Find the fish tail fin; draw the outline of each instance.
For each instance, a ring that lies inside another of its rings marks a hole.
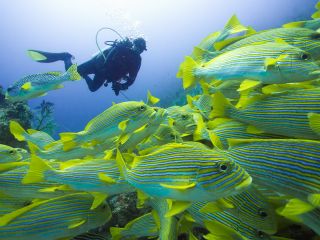
[[[178,72],[177,73],[176,78],[182,78],[183,76],[183,74],[184,62],[181,62],[179,66]]]
[[[68,80],[73,81],[77,81],[81,80],[81,76],[80,75],[77,71],[77,64],[75,63],[67,70],[67,75],[69,72],[70,76],[70,79]]]
[[[221,33],[221,35],[226,36],[225,38],[235,33],[237,33],[242,31],[249,30],[246,27],[241,24],[236,15],[235,13],[228,21]]]
[[[209,88],[209,84],[205,83],[206,82],[201,82],[201,86],[203,90],[203,94],[206,95],[210,95]]]
[[[150,91],[148,90],[147,104],[148,106],[152,106],[157,103],[160,99],[155,97],[151,95]]]
[[[40,149],[34,144],[28,141],[27,141],[31,154],[37,154],[35,153],[41,151],[41,149]]]
[[[31,156],[31,160],[29,169],[27,173],[23,179],[22,178],[22,183],[25,184],[41,182],[44,182],[45,180],[43,176],[43,172],[48,169],[54,171],[54,169],[43,160],[37,156],[33,154]]]
[[[201,132],[203,131],[204,128],[205,130],[205,126],[203,122],[202,118],[200,118],[198,123],[197,126],[197,127],[193,134],[193,140],[196,141],[202,140],[204,138],[201,136]]]
[[[210,115],[210,118],[223,117],[225,117],[225,111],[227,107],[235,108],[228,100],[220,91],[216,91],[213,98],[213,109]]]
[[[316,19],[320,17],[320,10],[316,12],[311,16],[313,19]],[[317,6],[319,3],[316,5]]]
[[[187,56],[186,55],[185,59],[183,71],[183,86],[185,89],[191,86],[196,79],[196,78],[194,75],[194,68],[198,67],[197,66],[197,64],[191,57]]]
[[[122,234],[122,231],[126,228],[111,227],[110,228],[110,234],[112,235],[112,239],[115,240],[120,240],[122,237],[121,232]]]
[[[61,140],[63,144],[63,151],[65,151],[69,150],[78,145],[74,140],[74,137],[78,134],[76,133],[60,133]]]
[[[25,139],[24,135],[28,135],[28,133],[21,127],[19,123],[12,121],[10,121],[10,132],[14,135],[17,140],[21,141],[25,141]]]
[[[117,151],[116,162],[118,167],[120,171],[121,176],[125,179],[126,179],[125,177],[125,173],[128,169],[126,163],[123,158],[118,148],[117,147]]]

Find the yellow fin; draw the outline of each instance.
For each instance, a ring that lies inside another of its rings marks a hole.
[[[35,145],[32,143],[28,141],[27,141],[29,149],[30,149],[31,154],[35,154],[37,152],[41,152],[41,149],[40,149]]]
[[[242,25],[238,19],[236,15],[235,13],[228,21],[224,28],[223,33],[225,29],[227,30],[228,34],[228,35],[232,35],[232,34],[247,30],[247,28]]]
[[[77,133],[60,133],[61,140],[63,144],[63,151],[66,151],[71,149],[76,146],[77,146],[77,144],[73,139],[75,135],[76,137]]]
[[[311,17],[314,19],[316,19],[320,17],[320,11],[318,11],[314,13]],[[318,5],[317,3],[316,7]]]
[[[34,203],[25,207],[19,209],[10,213],[3,215],[0,218],[0,227],[6,225],[18,217],[27,212],[38,206],[43,203],[48,201],[50,200],[45,200],[41,202]]]
[[[219,198],[221,199],[217,199],[215,200],[216,202],[217,203],[221,206],[227,208],[234,208],[234,205],[230,203],[223,198]]]
[[[168,212],[165,215],[165,217],[170,217],[180,213],[187,209],[192,203],[193,202],[179,201],[175,201],[175,202]]]
[[[183,76],[183,74],[184,62],[181,62],[179,66],[178,72],[177,73],[176,78],[182,78]]]
[[[202,130],[205,129],[206,131],[205,125],[202,119],[203,118],[199,118],[199,119],[196,130],[193,133],[193,140],[196,141],[202,140],[204,138],[201,135]]]
[[[169,121],[169,125],[172,129],[174,126],[174,119],[170,117],[169,116],[168,123]]]
[[[223,150],[223,146],[219,138],[215,133],[211,131],[210,133],[209,131],[209,136],[211,141],[215,148],[220,149],[218,150]]]
[[[147,103],[146,104],[150,106],[152,106],[157,103],[160,99],[152,96],[149,90],[148,91]]]
[[[199,240],[189,231],[188,230],[189,234],[189,240]]]
[[[246,132],[252,134],[261,134],[265,132],[261,130],[260,129],[253,125],[248,125]]]
[[[287,42],[280,38],[276,38],[275,41],[275,43],[284,44],[290,45],[287,43]]]
[[[162,187],[172,189],[182,190],[194,187],[196,186],[196,183],[194,182],[188,185],[181,185],[183,186],[174,185],[160,184]]]
[[[21,88],[21,90],[25,91],[31,88],[31,82],[26,82],[28,83],[23,84]]]
[[[4,163],[0,164],[0,173],[3,172],[4,172],[13,168],[19,167],[22,166],[27,166],[31,164],[27,162],[12,162],[10,163]]]
[[[91,207],[90,210],[92,210],[99,206],[101,203],[105,201],[105,200],[108,196],[108,194],[102,193],[93,193],[94,198],[95,197]]]
[[[54,192],[56,190],[68,191],[72,191],[75,189],[73,189],[66,184],[61,185],[56,187],[46,188],[38,190],[40,192]]]
[[[54,89],[60,89],[65,87],[62,85],[56,85],[58,86],[54,87]]]
[[[214,49],[215,47],[216,51],[220,51],[221,50],[229,45],[230,45],[238,41],[247,37],[248,36],[238,36],[240,37],[236,37],[228,39],[218,42],[214,44]]]
[[[315,8],[319,10],[320,8],[320,0],[315,6]]]
[[[302,201],[298,199],[291,199],[288,204],[287,204],[283,207],[276,209],[276,212],[280,215],[284,216],[291,215],[297,215],[305,213],[315,209],[315,206],[312,205],[306,202]]]
[[[57,140],[59,141],[52,142],[44,146],[44,148],[46,151],[51,148],[57,144],[61,142],[61,140]],[[28,131],[30,130],[29,128]]]
[[[77,71],[77,65],[75,62],[67,71],[68,74],[69,72],[70,76],[70,81],[77,81],[81,80],[82,77],[80,75]]]
[[[27,132],[21,127],[19,123],[12,121],[10,121],[10,131],[14,136],[17,140],[21,141],[25,141],[25,139],[23,135],[27,134]]]
[[[241,107],[244,108],[266,97],[268,95],[256,95],[256,96],[245,99],[242,101],[241,102]]]
[[[139,189],[137,189],[137,195],[138,199],[143,200],[147,199],[148,197],[146,194]]]
[[[190,95],[187,94],[187,101],[189,105],[190,108],[194,108],[193,101],[192,103],[193,99]]]
[[[214,120],[207,122],[207,125],[210,130],[214,129],[214,128],[218,127],[218,126],[228,122],[235,121],[235,120],[228,118],[215,118]]]
[[[286,55],[281,55],[277,58],[273,58],[267,57],[265,58],[264,67],[265,70],[268,71],[269,67],[274,67],[276,65],[277,61],[281,61],[284,58],[289,56],[285,54]],[[281,43],[285,42],[283,40],[279,40],[277,41],[281,41]]]
[[[118,148],[117,149],[116,162],[118,167],[120,171],[121,176],[125,179],[125,176],[124,171],[128,169],[127,168],[125,161],[124,161],[120,152]]]
[[[194,68],[198,67],[197,66],[197,63],[191,58],[188,56],[186,56],[185,59],[183,73],[184,73],[183,78],[183,85],[184,89],[189,88],[193,83],[196,79],[194,76]]]
[[[86,219],[82,219],[80,222],[73,224],[69,225],[68,228],[74,228],[79,226],[85,223],[86,221]]]
[[[238,144],[243,144],[252,142],[252,139],[227,139],[229,147],[229,148],[235,146],[240,145]]]
[[[320,136],[320,114],[312,113],[308,113],[309,124],[311,129],[317,134]]]
[[[122,231],[126,228],[111,227],[110,228],[110,234],[112,235],[112,239],[115,240],[120,240],[122,237],[121,232],[122,234]]]
[[[302,21],[298,22],[293,22],[286,24],[283,25],[284,28],[292,28],[290,27],[304,28],[307,22],[308,21]]]
[[[309,194],[308,197],[308,201],[313,205],[317,207],[320,207],[320,194]]]
[[[228,107],[234,108],[234,107],[228,100],[220,91],[216,91],[213,98],[213,109],[209,117],[211,118],[224,117],[225,117],[225,109]]]
[[[207,239],[220,239],[227,240],[242,239],[246,240],[248,238],[246,238],[236,231],[230,227],[227,226],[217,221],[204,219],[203,222],[204,222],[206,227],[210,232],[209,234],[204,236]]]
[[[261,83],[263,82],[253,80],[249,80],[247,79],[243,81],[240,86],[238,90],[237,91],[241,92],[247,90],[251,90],[263,84]]]
[[[120,129],[124,131],[127,125],[127,123],[131,120],[128,119],[126,120],[125,120],[118,124],[120,125],[118,126],[119,128]]]
[[[151,211],[151,215],[152,214],[155,221],[159,229],[160,229],[161,226],[160,219],[156,211],[154,209]]]
[[[99,173],[98,176],[101,181],[106,185],[108,186],[113,185],[117,182],[115,181],[110,177],[105,174],[101,173]]]
[[[248,36],[249,35],[257,33],[256,32],[253,28],[248,25],[247,27],[246,34],[244,35]]]
[[[117,140],[117,144],[122,143],[120,144],[124,144],[129,138],[131,134],[130,133],[126,133],[121,135],[120,135],[118,139]]]
[[[218,204],[211,202],[209,202],[209,203],[205,205],[205,206],[200,209],[200,212],[205,213],[215,214],[215,213],[224,211]]]
[[[203,82],[201,82],[201,86],[203,90],[203,94],[206,95],[210,95],[209,90],[209,85],[207,83]]]
[[[147,143],[151,141],[152,134],[149,135],[140,142],[143,144]],[[128,151],[129,153],[129,148]]]
[[[32,59],[36,61],[46,60],[48,58],[43,55],[37,52],[29,50],[26,50],[27,55]]]
[[[26,175],[25,176],[22,180],[22,184],[42,182],[46,180],[43,178],[43,171],[48,169],[51,170],[55,171],[50,165],[37,156],[33,154],[31,156],[31,160],[29,169]]]

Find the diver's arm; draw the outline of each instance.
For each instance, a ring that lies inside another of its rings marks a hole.
[[[141,64],[141,58],[139,55],[139,58],[135,63],[134,65],[130,67],[129,71],[129,75],[128,80],[126,83],[124,83],[127,87],[131,86],[134,82],[136,78],[140,68]]]

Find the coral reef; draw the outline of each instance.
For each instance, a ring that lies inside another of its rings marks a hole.
[[[11,134],[9,126],[10,125],[10,121],[14,121],[18,123],[25,129],[31,128],[31,124],[29,121],[32,115],[26,101],[22,101],[13,103],[5,99],[5,92],[0,84],[0,144],[4,144],[12,147],[25,148],[26,150],[26,142],[21,142],[15,139],[15,137]]]
[[[32,116],[30,120],[32,124],[32,128],[39,131],[43,131],[48,133],[48,134],[52,135],[54,132],[55,127],[59,126],[60,124],[53,123],[54,118],[51,118],[54,108],[54,103],[49,102],[45,102],[45,100],[43,100],[41,104],[32,111]]]

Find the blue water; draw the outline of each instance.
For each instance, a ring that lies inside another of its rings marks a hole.
[[[197,45],[209,34],[222,29],[232,15],[236,14],[241,23],[245,26],[249,25],[257,31],[280,27],[284,24],[295,21],[311,20],[311,15],[316,11],[314,7],[318,0],[229,0],[184,1],[180,0],[138,1],[68,0],[13,0],[7,1],[1,0],[0,5],[1,44],[0,53],[1,79],[0,83],[5,89],[18,79],[26,75],[54,71],[64,71],[64,62],[59,62],[47,64],[34,62],[24,53],[27,48],[51,52],[69,52],[77,58],[73,61],[80,64],[90,59],[92,55],[98,51],[95,41],[96,32],[103,27],[111,27],[121,32],[117,25],[106,16],[106,12],[111,12],[120,5],[126,11],[132,22],[140,21],[142,25],[140,32],[147,37],[147,51],[142,53],[142,64],[135,83],[124,93],[130,100],[141,101],[146,101],[148,89],[155,96],[161,99],[165,99],[169,96],[175,95],[176,91],[182,88],[182,80],[175,77],[180,62],[184,61],[184,57],[192,52],[193,46]],[[112,102],[119,103],[127,100],[123,95],[115,96],[110,87],[101,87],[98,91],[93,93],[89,91],[84,80],[77,82],[65,82],[65,88],[48,92],[48,96],[29,100],[28,105],[33,108],[39,105],[42,100],[53,102],[55,106],[54,121],[61,123],[73,132],[81,131],[90,120],[111,106]],[[105,46],[104,41],[117,39],[117,34],[103,29],[98,36],[98,42],[101,47]],[[60,126],[55,129],[57,133],[68,131]],[[55,138],[59,137],[56,133]]]

